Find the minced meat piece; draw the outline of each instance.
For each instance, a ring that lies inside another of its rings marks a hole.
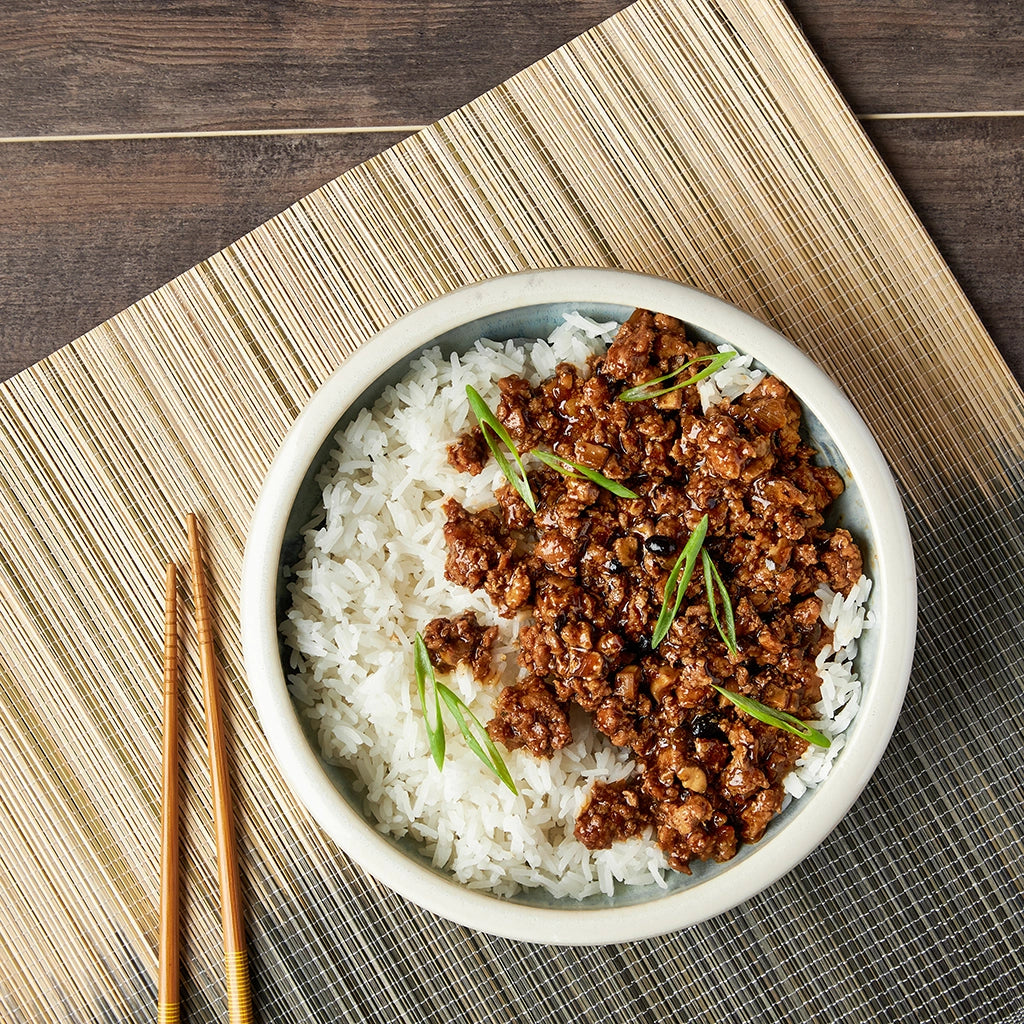
[[[509,567],[515,544],[499,517],[490,508],[471,514],[455,499],[449,499],[443,507],[447,520],[443,530],[447,551],[444,576],[449,580],[474,592],[484,586],[491,574],[498,574]]]
[[[487,730],[492,739],[502,743],[510,750],[525,747],[537,757],[550,757],[553,752],[566,746],[573,739],[565,706],[558,701],[552,689],[539,677],[530,676],[512,686],[504,687],[495,702],[495,716],[487,725]]]
[[[836,529],[829,539],[827,549],[822,553],[821,560],[827,569],[829,585],[836,591],[847,594],[860,577],[863,570],[861,553],[849,532],[843,529]]]
[[[489,449],[480,428],[476,427],[464,433],[454,442],[447,447],[447,458],[450,465],[459,472],[467,472],[473,475],[477,475],[483,470],[490,456]]]
[[[479,623],[475,612],[470,610],[452,618],[436,618],[427,624],[422,633],[424,642],[434,666],[442,672],[450,671],[460,664],[469,665],[476,681],[483,682],[491,676],[492,647],[499,633],[496,627],[486,627]]]
[[[595,782],[584,806],[579,813],[574,832],[576,837],[583,845],[592,850],[609,848],[614,842],[641,834],[652,824],[648,803],[628,778],[615,783]]]

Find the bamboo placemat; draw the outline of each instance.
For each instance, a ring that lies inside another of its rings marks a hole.
[[[184,553],[183,512],[195,508],[205,517],[220,639],[257,1013],[262,1021],[875,1021],[1002,1021],[1021,1009],[1019,981],[1024,951],[1020,640],[1024,602],[1021,394],[934,248],[785,11],[773,0],[644,0],[478,100],[339,179],[0,389],[0,1015],[13,1020],[150,1020],[154,1017],[158,894],[162,565]],[[255,720],[240,663],[237,580],[250,510],[276,446],[303,403],[342,360],[381,326],[445,290],[504,271],[555,265],[604,265],[650,271],[707,289],[770,321],[832,372],[865,416],[894,467],[908,505],[922,579],[918,662],[900,727],[868,792],[818,852],[781,882],[733,912],[676,936],[609,949],[554,949],[487,938],[418,911],[353,868],[284,790]],[[183,1014],[189,1020],[221,1019],[224,1005],[213,844],[195,640],[184,614],[182,640]]]

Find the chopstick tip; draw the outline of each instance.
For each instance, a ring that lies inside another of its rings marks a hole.
[[[189,540],[190,549],[197,550],[199,543],[199,525],[197,515],[193,512],[188,512],[185,517],[185,521]]]

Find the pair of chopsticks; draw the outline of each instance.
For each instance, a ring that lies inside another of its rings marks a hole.
[[[228,768],[213,638],[211,607],[198,524],[194,513],[186,517],[210,768],[226,973],[229,1024],[252,1024],[252,1012],[241,894],[230,797]],[[169,563],[166,575],[163,682],[164,698],[160,944],[157,1024],[177,1024],[180,1019],[179,986],[180,937],[178,924],[179,890],[177,674],[178,670],[177,610],[177,565]]]

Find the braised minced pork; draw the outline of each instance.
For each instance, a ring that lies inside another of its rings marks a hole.
[[[805,719],[820,696],[814,657],[829,639],[818,623],[820,583],[846,594],[862,574],[861,554],[848,531],[826,527],[825,513],[844,488],[837,472],[814,463],[815,452],[800,438],[801,406],[781,381],[767,376],[749,394],[703,411],[694,384],[654,400],[623,402],[619,394],[713,350],[670,317],[638,309],[621,328],[606,355],[592,358],[586,371],[565,363],[536,388],[517,375],[501,379],[497,414],[522,454],[540,445],[632,488],[638,499],[619,498],[595,484],[541,467],[528,473],[538,510],[534,515],[510,485],[499,488],[492,508],[471,514],[453,498],[446,503],[447,578],[472,590],[485,589],[501,616],[525,615],[518,655],[525,677],[497,695],[489,732],[496,741],[546,756],[570,742],[569,707],[578,704],[613,743],[633,751],[634,773],[620,784],[597,783],[577,820],[576,836],[592,849],[651,830],[674,868],[687,872],[692,859],[730,859],[740,843],[757,841],[782,805],[782,780],[806,748],[802,739],[747,717],[711,687],[714,683]],[[650,645],[669,573],[692,531],[706,514],[710,520],[705,546],[725,580],[733,604],[738,654],[730,654],[711,618],[702,574],[694,573],[674,623],[656,651]],[[479,472],[489,455],[474,432],[449,447],[450,462],[463,472]]]

